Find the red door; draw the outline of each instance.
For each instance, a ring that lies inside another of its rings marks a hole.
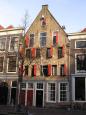
[[[28,90],[27,93],[27,104],[28,106],[32,106],[33,102],[33,90]]]
[[[21,90],[20,97],[20,103],[23,105],[25,105],[25,90]]]

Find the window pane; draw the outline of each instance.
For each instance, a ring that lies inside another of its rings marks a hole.
[[[40,56],[40,49],[37,48],[36,51],[36,58],[39,58]]]
[[[57,73],[57,65],[52,65],[52,75],[55,75],[56,77]]]
[[[79,54],[81,55],[77,55],[77,69],[78,71],[82,71],[82,70],[86,71],[86,54]]]
[[[16,57],[9,57],[8,60],[9,58],[8,65],[8,72],[16,72]]]
[[[58,47],[58,58],[62,58],[63,57],[62,54],[62,47]]]
[[[4,57],[0,57],[0,72],[3,72],[3,67]]]
[[[76,48],[86,48],[86,41],[76,41]]]
[[[68,98],[67,94],[68,90],[68,83],[60,83],[60,101],[67,101],[67,96]]]
[[[10,40],[11,38],[10,43],[10,51],[13,51],[17,49],[18,47],[18,37],[11,37]]]
[[[29,47],[33,47],[34,43],[34,34],[30,34],[30,40]]]
[[[4,38],[0,38],[0,50],[5,50],[5,45],[6,39]]]
[[[40,33],[40,46],[46,46],[46,35],[48,34],[44,33]]]

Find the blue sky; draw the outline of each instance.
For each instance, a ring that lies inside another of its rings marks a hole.
[[[76,32],[81,30],[86,27],[86,0],[0,0],[0,25],[4,26],[5,27],[6,27],[11,24],[12,25],[15,27],[20,26],[23,24],[23,20],[26,10],[28,13],[28,19],[29,21],[28,26],[30,26],[30,25],[35,18],[38,14],[42,7],[42,5],[47,4],[48,4],[48,6],[50,11],[61,26],[64,25],[65,25],[66,29],[65,31],[69,33],[72,32]]]

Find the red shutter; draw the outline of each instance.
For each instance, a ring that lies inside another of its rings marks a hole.
[[[62,55],[64,58],[64,44],[62,47]]]
[[[68,65],[64,64],[64,75],[67,75],[67,66]]]
[[[27,34],[25,37],[25,46],[28,47],[29,45],[29,38]]]
[[[56,44],[58,44],[58,32],[56,32]]]
[[[36,76],[36,73],[37,65],[34,65],[34,76]]]
[[[52,58],[53,54],[53,47],[51,45],[50,51],[50,55]]]
[[[32,55],[32,58],[34,58],[36,53],[36,49],[34,48],[33,47],[31,51]]]
[[[50,77],[51,73],[51,65],[49,63],[48,68],[48,74]]]

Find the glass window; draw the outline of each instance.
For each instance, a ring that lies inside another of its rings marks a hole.
[[[43,76],[48,76],[48,66],[47,65],[43,65],[43,67],[41,64],[41,69],[40,74]]]
[[[68,99],[68,83],[60,83],[60,101],[67,101]]]
[[[34,45],[34,34],[30,34],[30,40],[29,47],[33,47]]]
[[[86,41],[82,40],[84,41],[76,41],[76,48],[86,48]]]
[[[43,83],[37,83],[37,89],[43,89]]]
[[[63,76],[65,75],[64,68],[64,64],[62,64],[60,68],[60,75]]]
[[[0,57],[0,72],[3,72],[3,69],[4,57]]]
[[[6,39],[4,38],[0,38],[0,51],[6,50],[5,49],[5,45]]]
[[[31,59],[31,49],[26,49],[26,57],[30,59]]]
[[[33,83],[28,83],[28,87],[29,89],[33,89]]]
[[[39,58],[40,56],[40,49],[38,47],[36,50],[36,58]]]
[[[12,56],[8,58],[8,72],[16,72],[16,57],[15,57]]]
[[[76,58],[77,59],[76,68],[77,66],[77,71],[84,71],[82,70],[86,71],[86,54],[78,54]]]
[[[45,45],[46,47],[46,39],[47,33],[45,31],[44,33],[40,33],[40,46],[44,47]]]
[[[52,75],[56,76],[57,74],[57,65],[52,65]]]
[[[51,48],[47,48],[47,58],[51,58]]]
[[[14,51],[18,49],[18,37],[11,37],[10,40],[10,51]]]
[[[55,83],[48,83],[48,101],[51,101],[52,102],[56,100],[55,97],[55,90],[56,86],[55,88]]]
[[[58,58],[62,58],[63,56],[62,51],[62,47],[58,47]]]

